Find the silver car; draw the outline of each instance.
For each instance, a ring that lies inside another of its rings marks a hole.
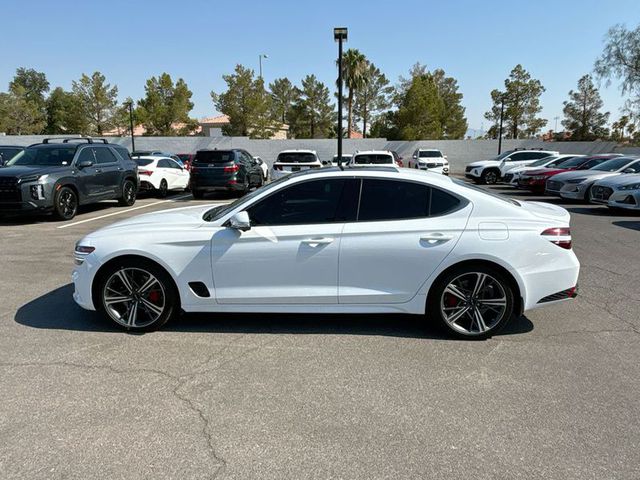
[[[578,170],[563,172],[553,176],[547,182],[547,190],[556,194],[565,199],[581,200],[585,201],[589,201],[589,192],[593,184],[597,181],[605,178],[622,174],[632,173],[640,173],[640,158],[627,156],[614,158],[605,161],[587,170]]]
[[[591,203],[602,204],[606,205],[611,208],[617,208],[633,210],[640,210],[640,174],[630,174],[626,175],[619,175],[603,179],[595,182],[591,189],[590,196]]]

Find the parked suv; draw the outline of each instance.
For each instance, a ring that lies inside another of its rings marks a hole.
[[[231,149],[227,150],[199,150],[196,154],[191,166],[191,188],[194,198],[201,199],[207,192],[222,191],[231,191],[238,192],[242,195],[246,194],[253,187],[260,187],[264,182],[262,169],[259,164],[247,151],[240,149]]]
[[[105,139],[79,138],[47,138],[41,143],[31,145],[11,159],[6,166],[0,169],[0,213],[15,212],[52,212],[57,219],[68,220],[75,216],[79,206],[105,200],[117,199],[121,205],[129,206],[135,203],[138,186],[137,166],[131,159],[127,150],[122,146],[110,144]]]
[[[465,176],[479,183],[494,184],[499,181],[504,174],[512,168],[524,166],[537,160],[546,157],[560,154],[556,151],[548,151],[540,149],[517,149],[507,151],[489,160],[474,162],[468,165],[465,170]]]
[[[305,150],[297,149],[295,150],[287,150],[280,152],[272,166],[271,177],[274,180],[288,175],[294,172],[310,169],[323,167],[322,164],[315,150]]]
[[[412,158],[409,162],[409,168],[420,169],[442,174],[447,175],[449,174],[449,163],[446,156],[438,149],[418,149],[413,152]]]

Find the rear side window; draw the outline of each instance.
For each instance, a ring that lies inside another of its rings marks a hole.
[[[151,159],[145,159],[137,158],[133,161],[139,166],[146,166],[152,163],[154,161]]]
[[[112,147],[122,159],[127,160],[131,160],[131,157],[127,149],[122,147],[114,147],[116,146]]]
[[[117,158],[114,155],[109,148],[95,148],[94,153],[96,160],[96,164],[101,164],[112,163],[117,162]]]
[[[161,168],[171,168],[171,165],[169,160],[165,159],[162,159],[158,161],[158,167]]]
[[[279,154],[276,161],[280,163],[312,163],[316,162],[316,157],[313,153],[305,152],[284,152]]]
[[[394,220],[425,217],[429,215],[430,191],[430,186],[417,183],[377,179],[364,179],[361,192],[358,221],[371,221]]]
[[[354,156],[353,163],[356,164],[366,165],[367,164],[394,164],[393,155],[381,154],[363,154]]]
[[[226,163],[233,162],[235,158],[235,151],[200,151],[195,155],[194,163],[199,164],[209,164]]]
[[[443,215],[451,212],[457,209],[461,203],[458,198],[442,190],[435,188],[431,188],[430,210],[428,215],[433,216]]]

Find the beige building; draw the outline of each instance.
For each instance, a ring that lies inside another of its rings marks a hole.
[[[229,124],[229,117],[226,115],[218,115],[220,116],[207,117],[200,119],[199,123],[203,136],[216,137],[223,136],[223,127]],[[287,139],[288,137],[289,126],[286,124],[278,124],[270,128],[271,134],[270,139]]]

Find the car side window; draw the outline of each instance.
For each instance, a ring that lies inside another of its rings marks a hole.
[[[109,148],[93,148],[97,164],[104,164],[117,162],[117,158],[114,155]]]
[[[359,222],[373,221],[396,220],[425,217],[429,216],[431,190],[429,186],[418,183],[402,181],[369,178],[363,180],[358,217]]]
[[[159,168],[171,168],[169,161],[166,159],[163,159],[159,160],[157,165],[158,165]]]
[[[333,178],[307,181],[302,182],[280,189],[247,209],[252,224],[258,226],[319,224],[354,221],[357,203],[357,196],[359,181],[354,179],[343,179]]]
[[[89,161],[95,164],[96,160],[92,148],[83,148],[80,152],[77,159],[76,164],[86,161]]]
[[[528,158],[527,154],[525,152],[521,152],[519,153],[515,153],[506,159],[508,161],[520,161],[527,160]]]
[[[429,216],[435,216],[447,214],[457,209],[461,203],[460,199],[444,191],[437,188],[431,187],[431,192]]]
[[[168,164],[169,164],[169,168],[178,169],[180,169],[181,171],[182,168],[176,161],[172,160],[167,160]]]
[[[625,170],[626,173],[640,173],[640,162],[636,162],[628,166]]]

